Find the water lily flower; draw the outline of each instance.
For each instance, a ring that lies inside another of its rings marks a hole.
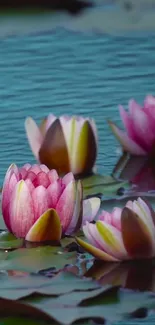
[[[129,113],[126,112],[122,106],[119,107],[120,113],[121,118],[123,123],[126,130],[126,133],[119,129],[113,122],[109,122],[110,127],[117,139],[120,143],[124,151],[126,151],[134,155],[146,155],[154,151],[155,139],[155,97],[148,95],[145,99],[142,107],[134,100],[129,100]]]
[[[155,256],[155,213],[150,205],[140,198],[136,200],[132,201],[128,201],[126,205],[123,209],[117,207],[113,209],[112,213],[103,210],[95,224],[88,222],[83,226],[83,230],[86,237],[90,243],[86,242],[77,237],[77,242],[87,251],[93,255],[97,258],[107,261],[118,261],[135,259],[146,258],[151,258]]]
[[[7,229],[17,237],[24,238],[28,241],[37,242],[51,240],[60,240],[61,236],[65,234],[69,235],[80,229],[79,228],[88,221],[92,221],[99,209],[100,205],[100,200],[97,198],[88,199],[83,201],[81,181],[76,182],[72,173],[66,174],[63,178],[59,178],[56,170],[49,170],[47,166],[43,165],[33,165],[27,164],[20,168],[13,164],[9,168],[6,174],[3,186],[2,195],[2,213]]]
[[[56,169],[58,173],[63,174],[71,172],[75,175],[83,174],[87,174],[91,173],[95,163],[97,154],[97,131],[95,123],[93,119],[85,118],[78,116],[68,117],[70,116],[62,116],[58,118],[51,113],[47,118],[45,118],[39,128],[31,117],[27,118],[25,122],[25,127],[27,135],[32,151],[39,162],[46,165],[50,169]]]

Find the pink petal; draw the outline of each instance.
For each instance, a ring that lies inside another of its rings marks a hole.
[[[24,181],[26,179],[28,172],[27,170],[22,167],[20,170],[21,177]]]
[[[60,218],[61,223],[63,231],[63,233],[65,233],[71,221],[74,211],[76,200],[76,191],[75,182],[73,181],[74,182],[70,182],[65,189],[60,197],[58,202],[56,206],[56,210]]]
[[[131,117],[133,116],[134,112],[136,109],[141,110],[142,110],[142,107],[133,99],[132,98],[129,102],[128,107],[129,105],[129,113]]]
[[[28,171],[31,167],[31,164],[28,163],[24,165],[21,169],[23,168],[24,169]]]
[[[5,223],[9,231],[11,231],[10,218],[9,208],[10,202],[10,197],[14,188],[16,185],[18,180],[16,176],[18,170],[16,165],[12,164],[8,169],[6,173],[6,174],[3,185],[2,194],[2,212]]]
[[[146,109],[151,107],[154,108],[155,108],[155,97],[151,95],[147,95],[149,96],[146,96],[144,103],[144,108],[146,108]],[[154,109],[153,112],[154,114]]]
[[[122,146],[124,150],[134,155],[144,155],[148,153],[145,151],[136,143],[125,133],[118,128],[114,123],[110,122],[109,121],[110,128],[111,126],[112,131]]]
[[[155,97],[151,96],[153,95],[149,95],[145,98],[144,105],[144,109],[145,113],[147,113],[150,119],[150,122],[152,125],[153,130],[155,126]]]
[[[83,226],[83,229],[82,227],[85,237],[87,238],[91,245],[92,245],[99,249],[102,249],[101,245],[100,245],[96,239],[95,237],[94,239],[93,231],[94,230],[90,231],[90,227],[91,227],[89,222],[85,222],[87,223]],[[94,228],[94,225],[92,225],[92,228]]]
[[[42,171],[40,167],[40,165],[36,164],[34,164],[34,166],[33,164],[29,170],[29,173],[31,171],[32,172],[36,174],[36,175]]]
[[[43,141],[43,137],[37,125],[34,120],[30,117],[26,119],[25,123],[25,127],[28,140],[33,153],[37,159],[38,161],[39,159],[39,151]]]
[[[10,222],[12,231],[16,237],[19,237],[24,238],[29,230],[32,226],[34,222],[34,216],[33,201],[28,187],[24,181],[23,180],[19,182],[18,182],[15,187],[12,193],[12,195],[10,199]]]
[[[40,172],[40,174],[39,172],[33,181],[33,185],[36,187],[41,185],[45,187],[46,188],[50,185],[50,181],[48,175],[44,172]]]
[[[139,142],[138,142],[144,149],[145,150],[150,150],[155,139],[155,137],[154,130],[152,130],[149,116],[145,113],[145,111],[138,107],[134,105],[133,105],[131,101],[130,103],[132,114],[132,119],[134,128],[136,132],[138,139],[139,137]],[[132,104],[134,107],[135,108],[132,108]]]
[[[112,213],[111,217],[112,215],[112,226],[116,227],[117,229],[121,231],[121,217],[122,209],[117,207],[113,209]]]
[[[55,208],[57,204],[61,194],[62,194],[62,190],[60,182],[56,180],[56,182],[55,180],[52,184],[51,183],[47,189],[49,196],[49,208]]]
[[[125,207],[129,208],[129,209],[133,210],[133,201],[129,200],[126,204]]]
[[[134,142],[138,144],[143,148],[143,140],[142,143],[137,135],[136,128],[135,130],[134,124],[132,120],[132,116],[129,116],[127,112],[126,112],[122,106],[119,106],[120,115],[123,122],[125,128],[127,132],[127,134]]]
[[[24,179],[24,180],[28,179],[32,181],[30,182],[33,182],[37,176],[36,175],[33,171],[28,171],[26,177],[22,179]]]
[[[111,213],[108,212],[104,210],[102,210],[100,216],[99,214],[98,220],[104,221],[109,224],[113,223],[112,222],[112,217]]]
[[[72,181],[74,181],[74,176],[72,172],[68,173],[62,178],[62,183],[66,186]]]
[[[49,194],[47,190],[44,186],[38,186],[37,189],[36,187],[32,193],[33,204],[34,210],[34,214],[35,216],[34,221],[36,221],[47,209],[48,211],[49,205]]]
[[[128,136],[132,138],[133,141],[134,139],[134,137],[135,133],[134,135],[133,123],[131,118],[128,114],[124,109],[123,106],[120,105],[119,108],[121,118],[125,128],[127,132]]]
[[[59,179],[59,177],[57,171],[54,169],[51,170],[47,173],[49,174],[47,174],[51,183]]]
[[[91,198],[83,201],[83,221],[82,223],[83,225],[87,222],[85,221],[91,222],[93,221],[99,210],[101,202],[99,198],[93,197],[95,198]]]
[[[46,172],[44,173],[48,173],[50,171],[49,168],[45,165],[44,164],[40,164],[40,167],[41,171]]]
[[[25,183],[29,189],[30,193],[31,195],[34,189],[35,189],[34,185],[33,185],[31,180],[30,179],[27,179],[26,178]]]

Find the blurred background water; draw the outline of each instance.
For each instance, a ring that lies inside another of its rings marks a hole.
[[[0,161],[0,184],[2,183],[5,172],[10,163],[14,162],[21,165],[27,162],[35,162],[26,138],[24,126],[24,121],[27,116],[31,116],[38,122],[50,112],[58,115],[63,114],[80,114],[93,117],[97,122],[99,133],[99,151],[97,165],[102,168],[102,173],[109,174],[118,158],[118,145],[105,120],[110,119],[121,125],[118,109],[119,104],[127,105],[130,98],[134,98],[141,103],[146,95],[150,93],[154,94],[155,84],[155,37],[117,37],[94,33],[76,33],[59,28],[50,32],[38,35],[11,37],[0,40],[0,110],[1,114]]]

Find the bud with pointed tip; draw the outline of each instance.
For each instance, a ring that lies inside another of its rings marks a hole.
[[[37,160],[46,165],[50,169],[56,169],[59,174],[65,174],[71,172],[75,175],[85,175],[91,173],[95,164],[96,159],[97,155],[97,131],[95,123],[93,119],[85,118],[80,116],[72,117],[66,116],[62,116],[58,118],[51,114],[45,119],[44,119],[39,128],[32,118],[27,118],[25,122],[25,126],[28,139],[32,150]]]

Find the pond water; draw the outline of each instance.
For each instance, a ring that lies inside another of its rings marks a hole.
[[[109,174],[118,158],[118,145],[109,129],[106,119],[110,119],[116,121],[121,125],[118,111],[118,105],[121,104],[127,106],[129,99],[134,97],[137,101],[142,102],[146,94],[150,93],[154,94],[155,84],[155,59],[154,55],[155,43],[155,39],[151,37],[129,38],[104,36],[106,35],[73,33],[60,28],[53,32],[36,36],[12,37],[0,40],[0,100],[1,122],[0,157],[0,184],[2,183],[5,172],[11,162],[19,164],[23,164],[28,161],[32,163],[35,161],[27,143],[24,127],[24,121],[26,117],[30,115],[38,121],[46,115],[51,112],[58,115],[63,113],[74,114],[80,114],[93,117],[97,123],[99,131],[99,153],[97,162],[98,166],[102,167],[102,173]]]
[[[0,165],[0,184],[2,184],[5,172],[10,163],[14,162],[21,165],[29,161],[31,163],[35,162],[27,141],[24,128],[24,121],[27,116],[31,116],[39,122],[45,116],[49,113],[59,114],[79,114],[93,117],[97,122],[99,133],[99,151],[97,164],[104,174],[110,174],[120,154],[118,145],[105,119],[110,119],[121,125],[117,106],[122,103],[126,108],[129,99],[134,98],[141,103],[147,94],[154,93],[155,85],[155,38],[151,37],[130,38],[126,37],[115,37],[96,34],[84,34],[69,32],[63,29],[58,29],[53,32],[35,36],[14,37],[0,40],[0,108],[1,112]],[[141,324],[154,324],[155,318],[151,315],[149,320],[135,320],[127,323],[132,325]]]

